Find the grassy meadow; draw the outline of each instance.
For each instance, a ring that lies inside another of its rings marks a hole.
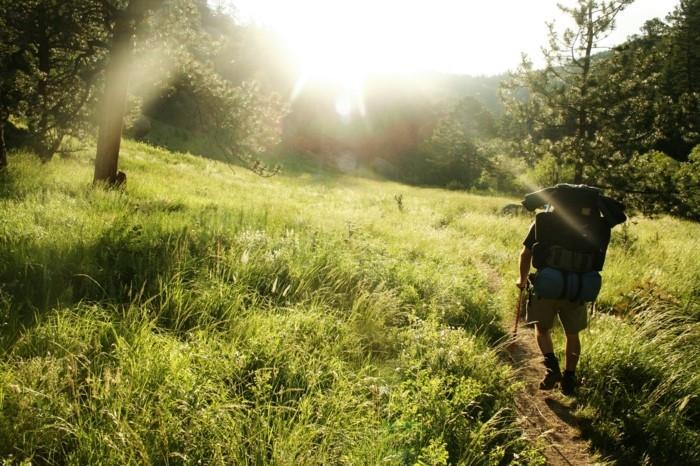
[[[498,216],[498,210],[513,198],[420,188],[322,170],[292,170],[268,179],[222,163],[126,141],[120,163],[129,178],[126,191],[92,189],[92,151],[42,164],[32,154],[12,153],[8,170],[0,176],[0,457],[5,463],[60,464],[544,464],[539,444],[519,431],[513,400],[523,386],[502,351],[512,320],[518,252],[531,218]],[[700,225],[668,218],[635,218],[624,229],[616,228],[604,273],[604,287],[589,329],[582,334],[584,348],[579,371],[583,384],[573,402],[595,449],[618,464],[700,464]]]

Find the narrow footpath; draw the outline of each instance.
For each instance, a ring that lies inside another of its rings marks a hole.
[[[507,347],[513,365],[518,372],[519,378],[525,383],[525,387],[515,401],[523,430],[532,441],[543,443],[545,447],[543,451],[549,465],[558,466],[568,466],[601,465],[607,463],[592,456],[588,442],[582,438],[577,420],[573,413],[573,399],[562,395],[558,387],[551,391],[540,391],[538,386],[544,372],[541,355],[536,343],[533,328],[520,326],[517,334]]]

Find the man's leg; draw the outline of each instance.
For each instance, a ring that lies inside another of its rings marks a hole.
[[[581,350],[581,346],[579,337],[579,333],[566,333],[566,371],[574,373],[578,362]]]
[[[569,396],[574,394],[577,384],[577,379],[575,373],[581,350],[581,345],[578,333],[568,332],[566,334],[566,366],[561,383],[562,392],[566,395]]]
[[[581,352],[581,344],[579,336],[579,332],[587,327],[587,311],[584,303],[569,303],[566,307],[560,314],[560,319],[564,328],[566,339],[566,365],[561,384],[562,391],[565,395],[569,396],[574,394],[578,383],[575,372]]]
[[[581,349],[580,339],[578,333],[566,333],[566,367],[561,382],[561,388],[563,393],[568,396],[573,395],[578,384],[575,372],[579,358]]]
[[[538,345],[543,355],[553,353],[553,342],[551,336],[551,328],[543,329],[538,322],[536,325],[536,337]]]
[[[527,309],[527,321],[535,324],[537,343],[544,357],[544,363],[546,370],[545,376],[539,386],[542,390],[550,390],[560,381],[562,376],[558,361],[554,353],[551,332],[556,314],[557,304],[556,300],[549,300],[532,297]]]
[[[544,357],[544,363],[546,370],[545,376],[538,387],[543,390],[550,390],[561,380],[562,376],[558,361],[554,353],[550,329],[544,329],[538,323],[536,326],[536,336],[538,345]]]

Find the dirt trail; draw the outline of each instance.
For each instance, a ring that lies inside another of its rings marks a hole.
[[[571,406],[571,400],[561,394],[558,388],[551,391],[542,391],[537,388],[544,373],[541,354],[535,340],[534,331],[530,328],[522,326],[518,329],[518,334],[507,348],[513,364],[518,371],[520,379],[527,385],[515,401],[521,420],[521,428],[534,441],[541,438],[545,446],[544,453],[549,465],[560,466],[598,465],[604,463],[589,454],[589,443],[583,439]]]

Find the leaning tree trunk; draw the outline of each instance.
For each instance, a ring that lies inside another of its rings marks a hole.
[[[134,49],[134,38],[136,27],[143,20],[147,13],[159,7],[165,0],[130,0],[127,7],[118,13],[115,21],[109,62],[106,75],[105,89],[99,119],[97,150],[95,163],[94,182],[106,182],[113,185],[124,183],[125,174],[117,172],[123,122],[126,109],[129,70]]]
[[[112,184],[117,180],[117,170],[124,116],[126,108],[129,68],[134,46],[134,27],[132,19],[128,13],[124,11],[115,22],[113,39],[106,76],[105,89],[100,111],[96,159],[95,163],[94,182],[106,182]]]

